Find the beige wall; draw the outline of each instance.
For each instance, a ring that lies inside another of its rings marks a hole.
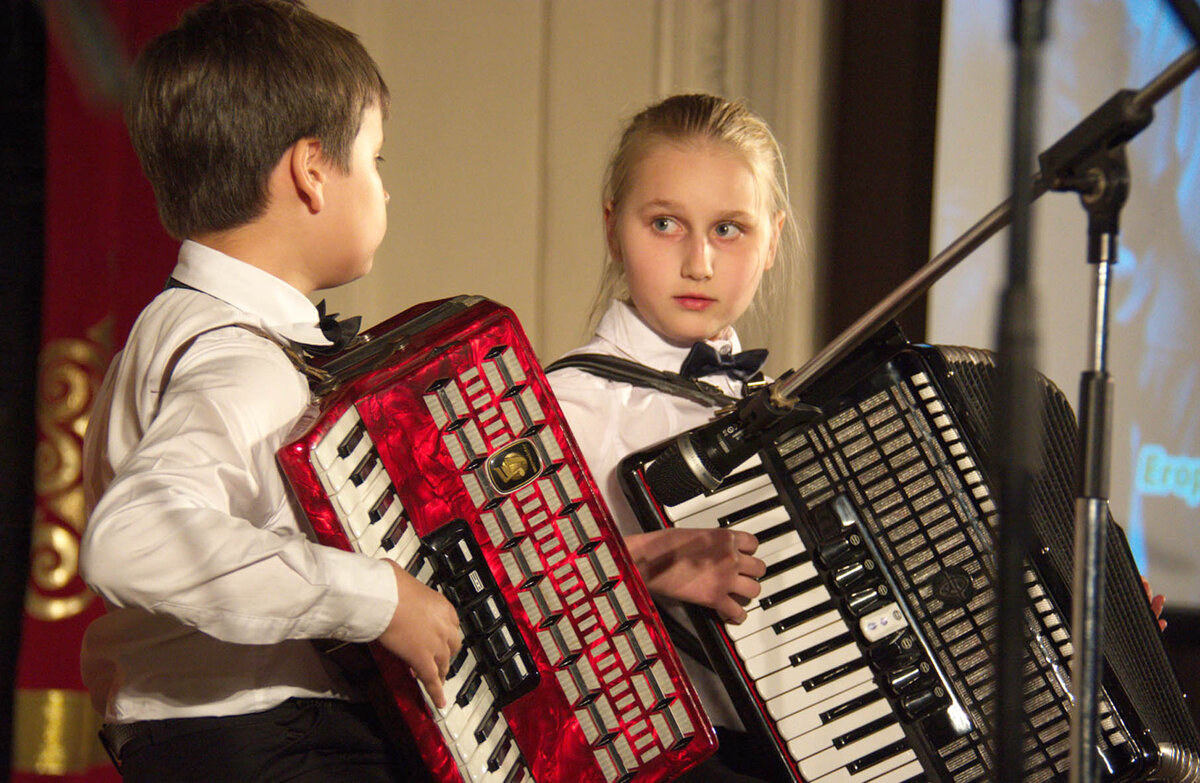
[[[672,92],[699,89],[744,97],[771,123],[785,148],[799,223],[810,234],[817,229],[824,0],[378,0],[309,0],[310,8],[356,31],[380,64],[393,95],[384,153],[384,177],[391,194],[388,232],[370,277],[327,295],[334,310],[362,313],[367,324],[377,322],[416,302],[464,293],[483,294],[515,310],[543,361],[551,360],[587,337],[587,317],[603,257],[598,193],[606,156],[623,121],[642,106]],[[773,351],[772,371],[796,365],[812,352],[812,287],[804,282],[787,286],[766,330],[749,324],[748,343],[769,345]]]

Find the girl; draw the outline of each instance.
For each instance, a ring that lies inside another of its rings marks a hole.
[[[758,595],[765,564],[754,556],[758,541],[745,531],[673,529],[644,534],[619,487],[616,469],[621,458],[711,420],[715,406],[660,390],[604,378],[569,363],[579,354],[601,354],[631,361],[650,369],[694,376],[730,397],[741,397],[767,352],[737,356],[741,346],[732,324],[749,309],[764,275],[794,243],[784,167],[777,143],[765,123],[741,104],[709,95],[676,95],[644,110],[630,122],[610,160],[603,192],[603,211],[608,253],[605,274],[593,313],[608,305],[591,341],[550,367],[549,380],[598,485],[650,590],[668,605],[680,601],[707,606],[728,622],[745,619],[743,605]],[[778,779],[770,753],[760,750],[745,732],[719,679],[701,663],[683,653],[685,666],[719,732],[719,756],[688,775],[685,780],[753,781]],[[707,363],[686,359],[710,346],[715,352]]]
[[[706,404],[694,390],[619,381],[594,356],[613,357],[639,365],[647,373],[664,371],[698,379],[730,397],[742,397],[766,351],[741,353],[733,323],[750,308],[766,272],[793,254],[797,243],[789,208],[785,172],[777,143],[765,123],[740,104],[709,95],[679,95],[645,109],[626,128],[610,161],[603,192],[603,215],[609,257],[594,312],[607,307],[590,342],[546,368],[552,388],[646,584],[677,620],[680,600],[712,608],[724,621],[739,622],[745,618],[744,604],[758,595],[765,564],[754,555],[758,541],[744,531],[668,529],[644,534],[618,484],[617,468],[621,458],[710,421],[717,403]],[[684,776],[685,781],[767,781],[791,779],[774,766],[774,755],[745,733],[723,686],[710,669],[681,650],[681,657],[719,734],[718,756]],[[1164,601],[1142,580],[1156,617]],[[703,345],[714,350],[710,361],[697,361]]]

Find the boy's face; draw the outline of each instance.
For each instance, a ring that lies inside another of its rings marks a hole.
[[[628,189],[620,204],[605,209],[611,253],[622,264],[632,301],[642,318],[664,338],[682,345],[717,336],[745,312],[755,295],[763,272],[773,264],[778,224],[761,206],[752,168],[740,157],[709,145],[660,144],[637,163]]]
[[[326,250],[317,261],[321,266],[319,288],[329,288],[359,279],[370,271],[375,253],[383,238],[387,227],[386,205],[390,197],[383,185],[378,167],[383,140],[381,109],[373,105],[365,111],[361,127],[352,147],[349,171],[343,174],[333,166],[328,167],[329,176],[325,186],[326,206]]]

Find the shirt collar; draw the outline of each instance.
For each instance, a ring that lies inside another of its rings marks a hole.
[[[318,316],[316,307],[304,294],[276,276],[224,253],[191,240],[185,240],[180,247],[178,263],[172,273],[173,278],[214,297],[240,310],[260,317],[265,327],[289,340],[312,345],[330,345],[317,325]]]
[[[663,338],[644,321],[633,306],[624,301],[614,300],[598,324],[596,331],[596,336],[611,344],[617,353],[646,366],[656,369],[677,372],[692,345],[678,345]],[[735,330],[730,325],[721,337],[704,341],[720,352],[737,352],[741,350],[739,340]]]

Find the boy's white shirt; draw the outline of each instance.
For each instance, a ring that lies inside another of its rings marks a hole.
[[[565,368],[549,373],[548,380],[599,489],[623,535],[645,532],[619,487],[617,469],[622,458],[712,420],[713,408],[653,389],[609,380],[575,368]],[[595,334],[588,343],[565,354],[594,353],[623,357],[657,370],[677,372],[692,346],[679,346],[664,339],[641,319],[635,308],[625,302],[613,301],[597,326]],[[681,657],[714,725],[740,729],[742,725],[720,679],[708,668],[681,653]],[[720,374],[702,378],[732,397],[742,397],[741,382]],[[721,338],[706,341],[719,351],[741,351],[739,339],[731,326]],[[670,609],[685,624],[687,619],[677,604]]]
[[[82,541],[81,572],[109,609],[87,629],[81,657],[83,678],[97,709],[111,722],[264,711],[290,697],[350,696],[309,640],[323,637],[358,642],[376,639],[390,621],[397,602],[395,575],[387,563],[313,544],[304,535],[301,515],[275,462],[275,454],[311,401],[306,382],[277,344],[244,328],[212,328],[243,323],[285,340],[327,345],[316,324],[316,309],[303,293],[268,273],[198,243],[183,242],[173,277],[199,291],[175,288],[162,292],[140,315],[122,352],[114,359],[94,406],[85,443],[84,490],[94,508]],[[158,386],[176,348],[200,334],[174,367],[166,394]]]

